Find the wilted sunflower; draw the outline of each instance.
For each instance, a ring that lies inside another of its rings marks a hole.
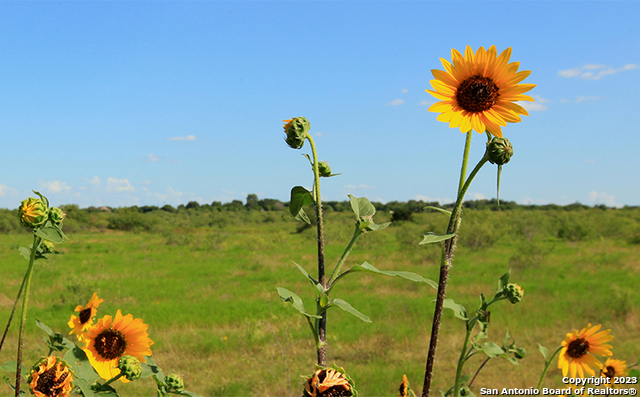
[[[32,368],[31,373],[27,381],[33,394],[37,397],[68,397],[73,387],[72,383],[73,379],[73,375],[66,363],[53,356],[49,356],[38,361]]]
[[[589,323],[588,326],[580,331],[576,330],[572,333],[567,333],[566,338],[562,343],[563,348],[560,353],[558,364],[558,368],[563,370],[563,377],[570,373],[571,378],[579,377],[583,379],[585,370],[590,376],[596,376],[593,367],[598,368],[602,368],[600,361],[592,355],[607,356],[612,356],[611,350],[612,346],[605,343],[613,339],[613,336],[609,335],[610,330],[596,332],[601,328],[601,324],[593,327]]]
[[[97,321],[95,326],[89,329],[85,335],[85,345],[84,350],[94,368],[103,379],[111,379],[119,374],[118,364],[119,358],[125,355],[135,356],[140,362],[146,362],[143,355],[151,356],[150,346],[154,343],[148,336],[147,330],[148,326],[140,319],[133,319],[131,313],[123,317],[119,309],[114,319],[108,315]],[[121,377],[122,382],[129,382],[125,378]]]
[[[615,378],[618,377],[622,377],[628,375],[628,371],[626,361],[615,359],[607,359],[601,372],[601,376],[607,377],[610,381],[613,386],[616,387]]]
[[[68,333],[71,334],[76,334],[79,341],[82,341],[86,330],[90,328],[93,323],[93,317],[95,317],[97,313],[97,309],[104,299],[99,299],[96,292],[94,292],[92,297],[85,308],[78,304],[74,311],[79,312],[79,316],[72,315],[67,325],[73,330]]]
[[[535,84],[517,84],[530,75],[530,71],[518,71],[519,62],[508,63],[511,55],[511,47],[506,49],[498,57],[496,47],[492,46],[486,51],[482,46],[474,53],[470,46],[467,46],[464,57],[456,50],[452,48],[452,63],[441,58],[442,63],[446,71],[432,69],[435,79],[430,82],[435,91],[425,90],[440,100],[427,110],[441,114],[436,118],[440,121],[447,122],[451,128],[459,127],[464,134],[472,129],[480,133],[487,131],[497,137],[502,137],[501,126],[506,126],[507,122],[521,122],[520,115],[529,115],[525,109],[513,102],[520,101],[533,101],[532,97],[522,94],[534,88]]]
[[[303,395],[306,397],[348,397],[353,396],[351,384],[344,374],[334,369],[319,369],[314,372],[311,378],[307,379],[304,385],[304,391]]]

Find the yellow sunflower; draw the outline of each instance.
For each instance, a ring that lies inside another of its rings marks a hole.
[[[628,376],[628,371],[626,361],[615,359],[610,359],[610,358],[605,361],[604,367],[601,371],[601,376],[607,377],[610,381],[613,386],[616,387],[615,378],[618,377]]]
[[[94,368],[103,379],[111,379],[119,374],[118,361],[124,355],[134,356],[141,362],[146,362],[144,355],[149,356],[153,355],[149,347],[154,343],[149,337],[147,332],[148,326],[140,319],[134,319],[130,313],[124,317],[119,309],[114,319],[107,315],[97,321],[95,326],[89,329],[85,335],[85,345],[84,350]],[[125,377],[120,377],[123,382],[128,382]]]
[[[53,356],[49,356],[38,361],[32,368],[31,373],[27,381],[33,394],[37,397],[68,397],[73,387],[72,383],[73,379],[73,375],[66,363]]]
[[[470,46],[467,46],[464,57],[456,50],[452,48],[452,63],[441,58],[445,71],[432,69],[435,79],[430,82],[435,91],[425,90],[441,101],[432,105],[428,110],[439,113],[437,120],[449,123],[450,128],[459,127],[464,134],[472,129],[480,133],[487,131],[497,137],[502,137],[501,126],[506,126],[507,122],[515,123],[521,121],[520,115],[529,115],[525,109],[513,102],[520,101],[534,101],[532,97],[522,94],[534,88],[536,84],[518,84],[531,74],[530,70],[517,72],[520,62],[508,63],[511,55],[511,48],[507,48],[498,57],[496,47],[492,46],[486,51],[482,46],[474,53]]]
[[[68,333],[71,334],[76,334],[79,341],[83,341],[83,335],[86,330],[90,328],[93,323],[93,317],[95,317],[97,313],[97,309],[104,299],[99,299],[96,292],[94,292],[92,297],[85,308],[78,304],[74,311],[79,312],[79,316],[72,315],[67,325],[73,330]]]
[[[563,370],[563,377],[570,373],[571,378],[579,377],[583,379],[585,370],[591,376],[596,376],[593,367],[601,369],[602,365],[600,361],[592,355],[606,356],[612,356],[611,350],[612,346],[605,343],[612,340],[613,336],[609,335],[610,330],[596,332],[601,328],[601,324],[593,327],[589,323],[588,326],[580,331],[576,330],[572,333],[567,333],[565,339],[562,343],[563,348],[560,353],[558,364],[558,368]]]

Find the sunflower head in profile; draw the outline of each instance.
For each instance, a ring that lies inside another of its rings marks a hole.
[[[31,391],[36,397],[68,397],[73,387],[73,375],[66,362],[53,356],[48,356],[40,360],[33,365],[31,372],[27,380]]]
[[[353,380],[346,374],[342,368],[337,368],[334,364],[334,368],[320,368],[314,372],[312,376],[305,381],[304,388],[303,397],[356,397],[357,393],[353,387]]]
[[[68,323],[68,326],[73,329],[68,334],[76,334],[79,341],[83,341],[85,331],[91,327],[93,323],[93,319],[97,313],[97,309],[104,299],[99,299],[96,292],[94,292],[92,297],[85,307],[78,305],[74,311],[79,312],[79,316],[72,315]]]
[[[615,381],[616,377],[623,377],[628,375],[628,369],[626,361],[615,359],[608,358],[606,361],[601,371],[601,376],[608,378],[613,386],[617,388]]]
[[[144,355],[151,356],[150,346],[154,343],[148,336],[147,330],[148,326],[140,319],[134,319],[130,313],[124,317],[119,309],[114,319],[107,315],[97,321],[95,326],[89,329],[84,337],[85,345],[84,350],[94,368],[103,379],[110,379],[121,373],[118,367],[119,359],[125,355],[133,356],[141,362],[146,362]],[[124,376],[119,379],[126,383],[128,381]]]
[[[531,74],[530,70],[517,72],[520,62],[509,63],[512,48],[507,48],[498,57],[495,45],[486,50],[482,46],[475,52],[467,45],[464,56],[452,48],[452,63],[441,58],[445,71],[432,69],[435,79],[430,82],[434,90],[425,90],[441,101],[432,105],[428,110],[439,113],[438,120],[449,123],[450,128],[459,127],[464,134],[472,129],[480,133],[487,131],[495,137],[502,137],[501,126],[506,126],[507,122],[521,122],[520,115],[528,115],[527,110],[514,102],[521,101],[533,101],[532,97],[522,94],[534,88],[535,84],[518,84]]]
[[[601,324],[593,327],[589,324],[580,331],[576,330],[572,333],[566,334],[566,338],[562,343],[558,364],[558,368],[563,370],[563,377],[570,373],[570,377],[574,378],[578,377],[583,378],[586,371],[590,376],[596,376],[595,372],[593,368],[602,368],[602,364],[594,355],[607,357],[612,355],[611,350],[612,346],[605,343],[612,340],[613,336],[609,335],[610,330],[597,332],[601,328]]]

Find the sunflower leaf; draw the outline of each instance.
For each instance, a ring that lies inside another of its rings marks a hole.
[[[53,333],[52,329],[38,319],[36,319],[36,326],[44,331],[47,335],[52,336],[53,334]]]
[[[355,265],[343,274],[342,275],[353,272],[366,272],[380,274],[388,276],[398,276],[414,282],[423,282],[428,284],[437,290],[437,283],[418,274],[410,272],[402,271],[383,271],[379,270],[372,265],[365,261],[362,265]]]
[[[442,235],[438,235],[434,233],[430,232],[429,232],[424,235],[423,239],[419,244],[419,245],[423,245],[443,241],[452,238],[454,235],[454,233],[446,234]]]
[[[438,211],[450,216],[451,216],[452,212],[438,207],[431,206],[427,206],[422,209],[430,209]]]
[[[482,346],[482,350],[490,357],[498,357],[505,354],[504,350],[494,342],[487,342]]]
[[[25,259],[30,260],[31,252],[30,248],[23,247],[19,247],[19,252]]]
[[[67,362],[71,368],[76,374],[76,378],[84,378],[87,382],[92,383],[96,382],[101,377],[95,370],[92,366],[86,354],[83,350],[76,346],[68,351],[62,359]]]
[[[322,317],[318,315],[313,315],[306,312],[302,299],[296,294],[286,289],[281,287],[277,287],[277,290],[280,296],[284,301],[292,304],[294,308],[304,315],[310,318],[314,318],[321,319]]]
[[[144,378],[155,375],[161,375],[162,379],[164,379],[164,375],[160,367],[158,367],[151,357],[147,356],[143,356],[146,362],[140,362],[142,370],[140,378]]]
[[[183,396],[196,397],[201,397],[201,396],[195,393],[184,390],[180,392],[171,392],[174,394]]]
[[[548,348],[545,347],[538,343],[540,353],[542,354],[545,361],[546,363],[548,360]]]
[[[371,323],[372,322],[370,318],[357,310],[347,302],[341,299],[336,298],[330,301],[330,305],[334,305],[339,307],[343,310],[352,314],[359,318],[363,321]]]
[[[291,191],[291,195],[289,207],[290,213],[298,220],[311,224],[309,217],[305,213],[303,208],[313,203],[313,200],[311,194],[308,190],[301,186],[295,186]]]
[[[350,203],[351,207],[357,218],[368,216],[373,216],[376,212],[375,208],[366,197],[358,198],[351,195],[347,195],[350,199]]]
[[[9,372],[16,373],[17,363],[16,361],[10,361],[0,366],[0,369],[6,372]],[[23,365],[21,367],[21,374],[26,377],[29,373],[27,368]]]
[[[445,299],[444,302],[443,307],[446,308],[451,309],[454,313],[455,317],[456,317],[463,320],[468,320],[467,314],[466,310],[464,306],[460,304],[456,304],[452,299]]]
[[[35,235],[43,239],[51,242],[55,244],[60,244],[66,242],[67,238],[59,227],[55,226],[45,226],[34,231]]]

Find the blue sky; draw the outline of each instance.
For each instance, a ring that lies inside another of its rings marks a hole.
[[[424,90],[430,88],[431,69],[443,69],[439,58],[451,59],[451,50],[495,45],[499,52],[512,46],[512,60],[521,62],[520,70],[532,70],[525,83],[538,84],[529,94],[537,99],[521,122],[502,128],[516,149],[512,161],[502,169],[501,199],[525,203],[640,205],[638,117],[640,113],[640,44],[640,2],[550,1],[478,2],[366,2],[73,2],[0,2],[0,128],[3,137],[0,152],[0,207],[15,208],[36,189],[48,196],[53,205],[74,203],[82,206],[178,205],[193,200],[200,202],[243,200],[250,194],[287,201],[292,186],[312,184],[310,168],[301,151],[291,150],[283,141],[282,119],[301,116],[309,118],[321,160],[327,160],[338,177],[323,179],[322,192],[325,200],[347,200],[347,194],[383,201],[418,199],[452,201],[457,187],[464,135],[436,120],[437,114],[426,110],[437,100]],[[472,185],[467,199],[495,197],[496,167],[485,166]],[[485,137],[475,133],[470,157],[473,163],[482,156]]]

